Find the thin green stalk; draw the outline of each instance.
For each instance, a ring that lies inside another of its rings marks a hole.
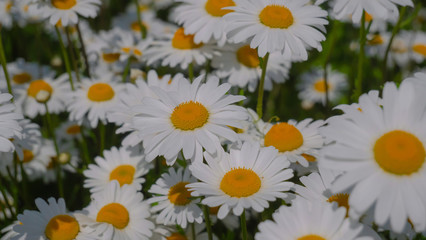
[[[195,223],[193,223],[191,224],[192,238],[194,240],[196,240]]]
[[[127,79],[129,72],[131,64],[131,57],[129,57],[127,63],[123,72],[122,78],[122,82],[125,83]]]
[[[205,76],[204,82],[207,82],[208,76],[208,75],[210,72],[210,67],[211,61],[209,58],[206,62],[205,67],[205,74],[204,78]]]
[[[193,63],[191,62],[188,67],[188,73],[190,82],[192,83],[192,82],[194,78],[194,76]]]
[[[205,220],[206,227],[208,235],[208,240],[212,240],[213,238],[212,230],[211,226],[210,213],[209,209],[207,205],[203,205],[203,212]]]
[[[240,215],[241,223],[242,239],[243,240],[247,240],[247,227],[245,213],[245,209],[244,209],[241,216]]]
[[[24,207],[26,208],[30,206],[31,205],[30,202],[31,202],[28,195],[28,175],[27,175],[25,170],[23,166],[23,161],[19,160],[19,166],[21,171],[22,179],[22,193],[24,201]]]
[[[10,76],[8,72],[6,64],[8,64],[7,63],[4,50],[3,43],[2,44],[1,25],[0,27],[0,62],[2,66],[6,80],[7,84],[8,91],[12,96],[13,94],[11,84]],[[12,100],[13,102],[13,99]]]
[[[81,46],[81,50],[83,57],[85,66],[85,70],[87,75],[90,79],[91,76],[90,73],[90,69],[88,61],[88,59],[85,47],[84,41],[82,35],[81,30],[79,26],[79,23],[77,23],[76,26],[77,31],[79,40]]]
[[[63,42],[61,34],[58,28],[58,27],[55,26],[55,29],[60,43],[60,47],[62,52],[63,57],[66,69],[67,72],[69,76],[69,80],[72,91],[74,91],[75,90],[72,76],[71,69],[71,68],[68,55],[65,47]]]
[[[388,82],[387,75],[387,65],[388,57],[390,50],[392,46],[393,41],[396,35],[399,31],[401,26],[406,9],[406,7],[403,7],[400,12],[399,18],[394,28],[393,29],[391,37],[386,48],[383,64],[382,66],[383,82],[384,84],[387,80]]]
[[[100,151],[99,155],[102,156],[103,156],[103,152],[105,148],[105,126],[102,121],[99,121],[98,128],[99,126],[99,136],[100,140],[99,138],[100,146]]]
[[[263,59],[261,59],[262,72],[259,84],[258,96],[257,101],[257,105],[256,110],[260,120],[261,118],[262,120],[263,112],[263,104],[264,88],[264,84],[266,73],[268,60],[269,58],[269,53],[267,53]]]
[[[142,40],[143,38],[144,40],[147,36],[147,30],[145,26],[143,25],[141,17],[141,13],[140,8],[138,2],[138,0],[134,0],[135,6],[136,4],[137,15],[137,19],[138,23],[141,33]]]
[[[70,54],[71,60],[72,65],[75,73],[76,73],[77,82],[80,82],[80,72],[78,66],[77,59],[75,55],[74,43],[73,42],[70,35],[70,30],[68,26],[64,29],[66,34],[68,45],[68,49]]]
[[[84,167],[85,170],[87,167],[91,162],[88,149],[87,147],[87,143],[85,139],[85,137],[81,132],[81,139],[77,140],[80,146],[80,150],[81,148],[83,152]]]
[[[244,96],[245,92],[244,89],[240,89],[239,91],[239,95]],[[243,106],[244,104],[244,100],[241,100],[239,103],[240,106]]]
[[[365,19],[365,12],[364,10],[362,16],[361,21],[360,34],[359,43],[360,45],[358,62],[357,73],[357,77],[355,81],[355,87],[354,92],[352,96],[353,101],[356,101],[362,93],[362,87],[363,77],[364,71],[363,73],[364,63],[364,58],[365,52],[364,47],[365,49],[366,38]]]

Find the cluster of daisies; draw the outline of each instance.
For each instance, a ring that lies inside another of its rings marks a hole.
[[[416,240],[426,236],[426,83],[426,33],[422,28],[426,18],[425,9],[409,0],[165,0],[133,0],[122,12],[109,19],[111,28],[101,30],[93,28],[95,18],[106,18],[113,1],[87,0],[0,0],[0,31],[35,27],[58,46],[46,46],[63,55],[52,57],[50,66],[20,58],[7,62],[0,33],[0,217],[1,239],[68,240],[129,240],[150,239],[159,240],[246,239],[326,240],[379,239]],[[312,54],[321,54],[330,20],[334,27],[344,24],[350,29],[360,29],[360,41],[343,46],[359,54],[360,67],[364,57],[383,62],[385,72],[397,66],[403,77],[401,82],[385,81],[380,89],[352,95],[352,104],[344,98],[355,89],[362,90],[362,70],[353,84],[329,62],[333,49],[337,30],[332,32],[323,65],[312,66],[301,73],[291,71],[293,67],[308,61]],[[295,87],[303,110],[333,107],[341,113],[322,120],[310,118],[281,120],[279,116],[264,120],[263,95],[265,91],[273,95],[279,87],[296,80]],[[30,196],[29,186],[54,187],[57,197]],[[85,196],[83,208],[68,206],[78,192]],[[412,11],[413,17],[405,16],[406,11]],[[413,28],[399,31],[412,23]]]

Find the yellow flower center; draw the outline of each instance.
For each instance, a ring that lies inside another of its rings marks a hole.
[[[112,99],[115,95],[115,93],[111,86],[109,84],[103,83],[97,83],[95,84],[94,84],[89,88],[87,96],[91,101],[98,102],[108,101]]]
[[[326,240],[326,239],[317,235],[316,235],[310,234],[312,235],[307,235],[299,238],[296,240]]]
[[[32,97],[35,98],[36,98],[37,94],[42,90],[49,92],[51,95],[53,91],[52,87],[48,83],[43,80],[36,80],[32,82],[31,82],[29,86],[27,91],[27,95]]]
[[[228,13],[233,12],[233,10],[223,9],[222,8],[226,7],[235,6],[235,3],[231,0],[207,0],[207,1],[205,5],[206,12],[215,17],[221,17],[227,14]]]
[[[349,198],[349,194],[344,193],[341,193],[333,195],[326,201],[332,203],[332,202],[336,202],[337,203],[339,207],[345,207],[347,212],[346,213],[346,217],[348,217],[349,209],[350,207],[348,202]]]
[[[260,22],[265,25],[271,28],[277,28],[286,29],[290,27],[294,23],[294,19],[291,11],[287,8],[283,6],[275,5],[269,5],[264,8],[259,15]]]
[[[120,186],[123,186],[125,184],[130,184],[133,182],[134,172],[135,174],[135,169],[133,166],[129,165],[123,165],[116,167],[110,174],[110,181],[115,180],[116,180],[119,182]]]
[[[220,188],[223,192],[232,197],[238,197],[236,198],[246,197],[250,196],[258,192],[261,186],[261,180],[259,176],[251,169],[239,168],[235,168],[226,173],[222,179],[220,184]]]
[[[426,153],[422,142],[413,134],[399,130],[395,130],[382,135],[376,142],[374,148],[374,156],[376,161],[383,170],[389,173],[400,175],[409,175],[420,170],[425,161]]]
[[[236,52],[238,62],[249,68],[256,68],[258,67],[260,63],[258,54],[256,49],[252,49],[249,45],[246,45],[238,49],[237,54]]]
[[[22,162],[25,163],[31,162],[33,160],[34,156],[33,152],[31,150],[23,149],[23,158]]]
[[[166,237],[166,240],[187,240],[186,236],[183,235],[179,233],[173,233],[168,237]]]
[[[80,229],[79,225],[77,221],[74,217],[67,215],[57,215],[50,220],[45,229],[45,233],[46,237],[50,240],[70,240],[75,239],[75,238],[78,234],[80,230]]]
[[[119,229],[123,229],[128,225],[129,221],[129,213],[127,209],[122,205],[118,203],[111,203],[101,208],[97,215],[96,221],[99,222],[103,222],[111,224],[116,228]]]
[[[138,56],[142,56],[142,52],[136,48],[130,47],[124,47],[123,46],[122,51],[128,54],[129,53],[131,52],[129,51],[133,51],[134,54]]]
[[[13,5],[12,2],[8,2],[6,5],[6,12],[10,12],[11,9]]]
[[[308,154],[303,154],[305,153],[301,154],[301,156],[305,158],[308,162],[315,162],[316,160],[317,159],[313,156]]]
[[[171,121],[175,128],[185,131],[193,130],[201,127],[206,124],[209,118],[209,113],[207,109],[199,102],[190,101],[182,103],[176,107],[170,117]]]
[[[109,63],[113,63],[117,61],[120,57],[120,53],[104,53],[102,54],[102,58],[105,62]]]
[[[326,92],[326,84],[324,79],[321,79],[317,80],[314,84],[314,88],[317,92],[324,93]],[[330,92],[331,87],[330,83],[329,85],[328,83],[328,89]]]
[[[300,147],[304,143],[303,137],[299,130],[292,125],[284,122],[274,125],[266,134],[264,140],[264,144],[266,147],[273,146],[281,152],[291,151],[296,149]]]
[[[70,9],[76,5],[77,3],[77,1],[75,0],[51,0],[52,5],[56,8],[59,9],[65,10]]]
[[[188,49],[194,49],[202,47],[203,45],[202,43],[198,44],[195,44],[193,38],[194,40],[194,35],[190,34],[186,35],[184,34],[184,30],[183,28],[179,28],[175,33],[173,38],[172,41],[172,46],[177,49],[187,50]]]
[[[190,196],[191,198],[191,191],[189,191],[186,187],[187,184],[189,184],[189,182],[180,182],[175,185],[171,187],[168,194],[168,198],[171,203],[175,205],[182,206],[189,204],[191,201]]]
[[[373,20],[373,16],[371,15],[367,12],[365,12],[365,18],[364,18],[366,22],[371,22]]]
[[[131,30],[132,30],[136,32],[140,32],[141,30],[140,26],[139,25],[138,21],[133,21],[135,22],[132,22],[130,26]],[[144,26],[147,30],[149,29],[148,25],[144,22],[142,22],[142,26]]]
[[[425,58],[426,56],[426,45],[424,44],[415,44],[413,47],[413,51],[424,56]]]
[[[384,41],[382,37],[380,36],[382,35],[376,34],[368,41],[369,46],[370,45],[380,45],[384,43]]]
[[[66,133],[70,135],[75,135],[80,133],[81,131],[81,129],[79,125],[76,124],[74,125],[69,126],[66,130]]]
[[[32,76],[29,74],[24,72],[24,73],[14,75],[12,79],[16,84],[23,84],[31,81],[32,80]]]

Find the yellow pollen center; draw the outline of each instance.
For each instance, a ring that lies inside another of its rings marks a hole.
[[[136,32],[140,32],[141,30],[141,29],[138,22],[137,21],[133,21],[135,22],[132,22],[130,26],[131,30],[135,31]],[[142,22],[142,26],[144,26],[147,30],[149,29],[148,25],[144,22]]]
[[[125,184],[131,184],[133,181],[135,170],[135,169],[133,166],[129,165],[123,165],[116,167],[110,174],[110,181],[115,180],[116,180],[119,182],[120,186],[123,186]]]
[[[115,95],[115,93],[111,86],[109,84],[103,83],[97,83],[95,84],[94,84],[89,88],[87,96],[91,101],[98,102],[108,101],[112,99]]]
[[[256,49],[252,49],[249,45],[246,45],[242,47],[236,52],[237,59],[240,63],[249,68],[256,68],[258,67],[260,63],[257,51]]]
[[[77,3],[77,1],[75,0],[51,0],[52,5],[56,8],[64,10],[70,9],[76,5]]]
[[[23,84],[31,81],[32,77],[30,74],[26,73],[20,73],[22,74],[18,74],[14,75],[12,79],[14,83],[19,84]]]
[[[384,41],[382,37],[380,36],[382,35],[377,34],[373,36],[372,39],[368,41],[368,44],[371,45],[380,45],[384,43]]]
[[[123,229],[128,225],[129,221],[129,213],[127,209],[122,205],[118,203],[111,203],[101,208],[97,215],[96,221],[99,222],[103,222],[111,224],[116,228],[119,229]]]
[[[78,234],[80,230],[79,224],[78,223],[74,217],[67,215],[57,215],[50,220],[45,229],[45,233],[46,237],[50,240],[70,240],[75,239],[75,238]]]
[[[258,192],[261,186],[261,180],[259,176],[251,169],[239,168],[235,168],[226,173],[222,179],[220,184],[220,188],[223,192],[232,197],[238,197],[236,198],[246,197],[250,196]]]
[[[416,44],[412,47],[413,49],[413,51],[424,56],[425,58],[426,56],[426,45],[424,44]]]
[[[70,135],[75,135],[80,133],[81,131],[81,129],[79,125],[73,125],[69,126],[66,130],[66,133]]]
[[[29,150],[25,149],[23,149],[23,158],[22,162],[25,163],[31,162],[33,160],[34,156],[33,152]]]
[[[194,42],[194,35],[190,34],[186,35],[184,34],[184,30],[183,28],[179,28],[175,33],[173,38],[172,41],[172,46],[177,49],[187,50],[190,49],[194,49],[202,47],[203,45],[202,43],[196,44]]]
[[[345,207],[347,211],[346,213],[346,217],[348,217],[349,209],[350,207],[348,202],[349,198],[349,194],[344,193],[341,193],[333,195],[326,201],[332,203],[332,202],[336,202],[337,203],[339,207]]]
[[[301,154],[301,156],[305,158],[308,162],[316,162],[316,158],[314,156],[307,154],[303,154],[305,153]]]
[[[36,80],[32,82],[31,82],[29,86],[27,91],[27,95],[32,97],[35,98],[36,98],[37,94],[42,90],[49,92],[51,95],[53,91],[52,87],[48,83],[43,80]]]
[[[139,50],[135,48],[129,47],[124,47],[123,46],[122,51],[128,54],[129,53],[131,52],[129,51],[133,51],[134,54],[138,56],[141,56],[142,54],[143,53]]]
[[[312,235],[307,235],[299,238],[296,240],[326,240],[326,239],[317,235],[316,235],[310,234]]]
[[[321,79],[317,80],[314,84],[314,88],[317,92],[324,93],[326,92],[326,84],[324,79]],[[331,87],[329,83],[328,85],[328,89],[330,92]]]
[[[119,58],[120,57],[120,53],[103,53],[102,56],[103,60],[108,63],[112,63],[116,62]]]
[[[189,182],[180,182],[175,185],[171,187],[168,194],[168,198],[171,203],[175,205],[182,206],[189,204],[191,201],[190,196],[191,198],[191,191],[189,191],[186,187],[187,184],[189,184]]]
[[[185,131],[193,130],[201,127],[206,124],[209,118],[209,113],[207,109],[199,102],[190,101],[182,103],[176,107],[170,117],[171,121],[175,128]]]
[[[422,167],[425,161],[426,153],[422,142],[413,134],[399,130],[394,130],[383,135],[377,140],[374,146],[374,156],[376,161],[383,170],[389,173],[400,175],[409,175],[419,171]]]
[[[287,8],[283,6],[275,5],[269,5],[264,8],[259,15],[260,22],[265,25],[271,28],[277,28],[286,29],[293,25],[294,19],[291,11]]]
[[[8,2],[6,5],[6,12],[10,12],[11,9],[13,5],[12,6],[12,2]]]
[[[366,12],[365,13],[365,18],[364,18],[366,22],[371,22],[373,20],[373,16]]]
[[[215,17],[221,17],[227,14],[228,13],[233,12],[233,10],[223,9],[222,8],[226,7],[235,6],[235,3],[231,0],[207,0],[207,1],[205,5],[206,12]]]
[[[281,152],[291,151],[296,149],[300,147],[304,143],[303,137],[299,130],[292,125],[284,122],[274,125],[266,134],[264,140],[264,144],[266,147],[273,146]]]
[[[168,237],[166,237],[166,240],[187,240],[186,236],[183,235],[179,233],[173,233]]]

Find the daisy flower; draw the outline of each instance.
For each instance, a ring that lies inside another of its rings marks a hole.
[[[416,232],[424,231],[426,227],[426,192],[424,185],[426,178],[426,149],[426,136],[424,126],[426,119],[425,111],[426,101],[421,101],[424,91],[420,97],[415,93],[415,85],[408,81],[403,81],[398,90],[394,83],[386,83],[383,90],[382,107],[365,94],[359,98],[359,104],[361,111],[350,111],[339,117],[335,117],[323,128],[321,133],[335,143],[325,146],[321,153],[320,166],[346,172],[331,185],[331,193],[338,193],[350,189],[349,206],[360,216],[370,209],[374,209],[374,219],[376,224],[380,226],[390,223],[391,229],[397,233],[401,233],[409,218]]]
[[[14,221],[13,223],[3,228],[0,233],[2,234],[2,238],[1,236],[0,240],[11,240],[9,239],[18,240],[25,240],[26,238],[26,234],[24,234],[19,237],[16,237],[20,234],[13,230],[14,226],[16,225],[23,224],[18,221]]]
[[[15,138],[20,138],[21,136],[22,128],[17,121],[23,118],[21,114],[15,112],[15,104],[11,103],[12,95],[8,93],[0,93],[0,152],[13,152],[15,149],[14,145],[10,139]]]
[[[211,59],[216,52],[213,45],[200,43],[196,44],[194,41],[194,35],[184,33],[184,28],[179,28],[172,34],[166,34],[164,40],[153,41],[151,46],[145,53],[145,58],[148,65],[151,65],[157,61],[160,61],[162,66],[176,67],[178,64],[183,69],[187,69],[189,64],[194,63],[199,66],[205,63],[207,59]]]
[[[237,134],[228,127],[242,128],[240,121],[247,118],[244,108],[231,104],[243,100],[245,96],[236,96],[225,93],[232,87],[228,84],[219,85],[219,79],[214,77],[204,84],[200,84],[204,76],[202,75],[194,80],[192,84],[185,81],[180,81],[178,88],[176,92],[167,92],[159,88],[151,88],[160,99],[146,98],[142,104],[133,108],[136,114],[134,118],[134,126],[139,133],[139,138],[143,140],[143,144],[146,154],[146,160],[151,161],[156,157],[160,155],[164,156],[168,165],[172,165],[175,161],[180,151],[182,151],[185,158],[201,162],[203,149],[212,154],[222,151],[222,147],[220,143],[219,136],[232,141],[237,141]]]
[[[57,140],[59,143],[72,142],[76,139],[80,140],[82,136],[81,132],[82,130],[82,126],[81,126],[76,122],[72,121],[62,122],[61,125],[55,130],[56,134]]]
[[[301,77],[302,82],[298,86],[299,92],[298,96],[302,101],[310,103],[320,103],[325,105],[326,99],[326,86],[324,78],[324,69],[316,69],[308,73],[303,74]],[[327,80],[328,100],[331,102],[336,102],[342,96],[343,92],[347,87],[347,77],[343,74],[339,72],[332,70],[329,67],[327,70]]]
[[[245,41],[249,39],[251,48],[258,48],[259,57],[263,57],[268,53],[280,51],[286,56],[290,58],[296,57],[307,61],[307,47],[322,50],[320,42],[325,40],[325,36],[317,28],[325,32],[324,25],[329,24],[325,18],[328,14],[318,6],[308,5],[309,0],[289,1],[263,0],[234,0],[236,6],[225,8],[234,11],[224,16],[228,25],[226,29],[229,40],[236,43]]]
[[[331,204],[322,204],[301,199],[294,201],[291,207],[285,206],[281,206],[273,215],[273,221],[270,220],[260,223],[258,227],[259,231],[255,236],[255,240],[261,240],[265,239],[272,240],[337,240],[343,239],[348,240],[364,239],[380,240],[381,238],[374,232],[363,232],[364,225],[351,221],[345,217],[346,208],[336,208]]]
[[[413,54],[413,59],[418,63],[422,63],[426,58],[426,33],[422,32],[416,32],[415,35],[413,42],[412,48]]]
[[[225,7],[235,6],[235,2],[232,0],[179,0],[183,3],[174,9],[175,13],[175,20],[179,25],[183,25],[185,29],[185,34],[194,34],[194,42],[198,44],[201,43],[207,43],[212,40],[218,41],[221,47],[226,41],[226,36],[224,31],[227,23],[222,17],[228,13],[232,12],[234,10],[222,9]]]
[[[23,214],[18,214],[18,219],[21,224],[15,224],[12,230],[19,234],[13,239],[19,239],[25,236],[27,240],[50,240],[54,239],[85,240],[89,239],[85,234],[80,231],[82,226],[78,217],[66,210],[65,201],[61,198],[57,201],[53,198],[49,198],[47,202],[38,197],[35,201],[38,211],[25,210]]]
[[[119,37],[115,42],[115,46],[117,47],[118,51],[116,51],[120,53],[120,61],[126,61],[128,58],[133,57],[137,59],[138,60],[140,60],[143,54],[150,44],[151,40],[149,39],[141,40],[137,40],[131,32],[123,31],[122,32],[119,36]]]
[[[262,130],[263,136],[263,145],[267,147],[272,146],[278,150],[280,155],[287,158],[292,163],[299,162],[303,167],[308,167],[310,161],[314,161],[318,156],[318,151],[323,145],[323,139],[318,130],[325,122],[321,120],[314,121],[309,118],[299,122],[290,119],[288,122],[281,122],[274,124],[268,123]]]
[[[222,79],[226,79],[232,85],[241,88],[248,87],[249,92],[254,92],[261,76],[262,70],[260,64],[259,57],[256,49],[252,49],[248,44],[232,44],[224,47],[219,56],[213,58],[211,65],[216,69],[215,74]],[[291,62],[278,52],[270,54],[268,65],[268,70],[266,74],[264,86],[264,90],[272,90],[273,85],[272,82],[282,83],[287,79]]]
[[[12,15],[13,1],[11,0],[1,0],[0,3],[0,27],[11,28],[12,26],[13,18],[12,20]]]
[[[200,201],[199,199],[191,200],[191,192],[187,187],[188,184],[198,181],[190,173],[188,169],[179,168],[176,172],[173,168],[169,168],[168,172],[161,175],[161,176],[151,188],[149,192],[155,195],[147,201],[150,203],[159,203],[151,208],[151,212],[160,212],[156,219],[157,223],[168,225],[177,224],[184,228],[186,228],[188,222],[192,223],[196,222],[201,224],[203,220],[202,215],[202,210],[197,205]]]
[[[293,177],[292,169],[287,169],[289,166],[289,162],[278,158],[278,151],[272,147],[266,148],[261,148],[257,143],[251,142],[245,142],[242,146],[241,150],[231,149],[229,154],[224,152],[219,159],[218,155],[213,156],[206,152],[204,155],[207,164],[200,162],[195,162],[189,167],[193,175],[201,181],[196,183],[189,184],[188,187],[194,196],[205,196],[201,203],[213,207],[220,206],[217,216],[222,219],[232,210],[235,215],[240,216],[244,209],[248,209],[253,208],[255,211],[260,212],[269,207],[268,201],[273,201],[277,198],[286,198],[287,194],[283,191],[288,191],[293,185],[293,183],[285,181]]]
[[[97,80],[89,79],[82,79],[81,83],[77,89],[69,95],[70,100],[68,102],[68,109],[70,113],[69,117],[71,121],[77,121],[80,125],[86,118],[86,114],[92,128],[97,126],[99,121],[105,124],[107,111],[108,111],[117,104],[119,100],[118,95],[123,90],[124,86],[116,81],[114,76],[110,73],[107,72],[97,78]]]
[[[106,150],[102,153],[104,157],[97,156],[95,159],[96,164],[90,164],[88,168],[83,173],[86,178],[84,182],[84,187],[89,189],[91,193],[94,193],[102,191],[108,187],[109,182],[115,180],[119,182],[120,186],[122,186],[126,184],[134,186],[138,191],[142,189],[142,184],[146,181],[142,176],[148,173],[151,166],[144,160],[144,156],[140,149],[136,148],[131,149],[122,147],[118,149],[114,147],[110,150]]]
[[[2,208],[0,214],[0,220],[4,220],[9,219],[13,216],[12,215],[16,213],[16,210],[14,206],[14,200],[12,196],[6,191],[5,191],[0,194],[0,207]],[[10,209],[8,206],[8,205],[12,207]],[[5,195],[2,194],[4,193]]]
[[[131,240],[135,239],[146,240],[150,239],[154,225],[148,218],[150,217],[149,205],[143,199],[142,193],[138,192],[135,186],[131,185],[123,185],[121,188],[118,181],[111,181],[103,191],[92,195],[92,200],[89,206],[84,209],[87,211],[87,216],[81,220],[85,227],[82,231],[90,233],[90,235],[100,239],[110,239]]]

